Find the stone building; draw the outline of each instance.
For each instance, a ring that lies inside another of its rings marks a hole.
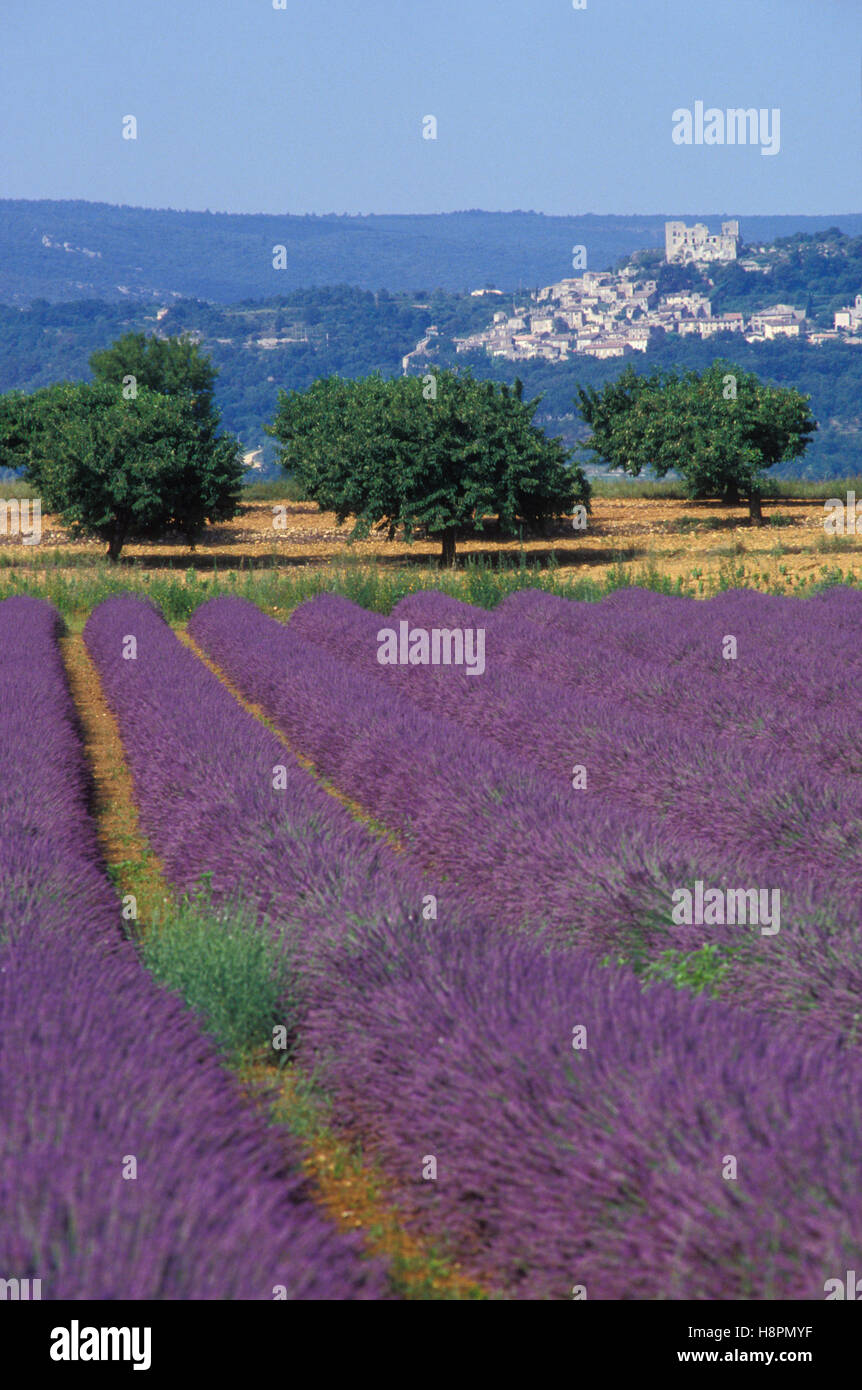
[[[862,326],[862,295],[857,295],[853,306],[840,309],[834,312],[834,328],[847,330],[855,332]]]
[[[736,260],[740,243],[739,223],[736,219],[721,223],[721,234],[711,234],[707,226],[699,223],[688,227],[683,221],[670,221],[665,223],[665,258],[667,263],[726,261]]]

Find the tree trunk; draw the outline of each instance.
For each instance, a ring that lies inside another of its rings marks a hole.
[[[727,484],[724,490],[722,500],[725,505],[732,506],[739,505],[740,501],[739,487],[735,481]]]
[[[106,558],[112,562],[116,562],[119,558],[125,539],[125,529],[116,524],[109,537],[109,544]]]
[[[456,527],[450,526],[443,531],[442,536],[441,567],[452,567],[455,561],[456,539]]]
[[[749,498],[750,518],[753,524],[758,525],[763,525],[763,518],[761,504],[762,500],[760,490],[753,489],[750,493]]]

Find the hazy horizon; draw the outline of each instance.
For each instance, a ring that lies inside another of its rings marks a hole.
[[[505,216],[512,215],[534,216],[562,219],[586,218],[695,219],[717,220],[736,216],[748,220],[763,218],[825,218],[856,217],[862,215],[862,201],[858,208],[849,207],[836,211],[803,211],[799,209],[781,210],[762,208],[743,214],[731,207],[707,211],[685,208],[669,208],[650,211],[632,208],[624,212],[587,210],[552,212],[539,208],[513,208],[461,207],[442,210],[422,211],[383,209],[346,213],[331,209],[297,212],[287,208],[234,211],[218,208],[111,202],[102,199],[45,197],[23,198],[0,197],[0,203],[76,203],[146,212],[169,212],[181,214],[239,217],[377,218],[388,217],[439,217],[471,215]]]

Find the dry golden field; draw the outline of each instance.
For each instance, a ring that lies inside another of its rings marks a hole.
[[[857,535],[836,538],[825,535],[823,502],[819,500],[777,500],[764,505],[764,526],[750,525],[746,508],[676,500],[595,498],[587,532],[559,528],[547,536],[525,538],[522,545],[529,564],[557,564],[559,580],[587,578],[602,582],[612,571],[630,572],[632,578],[648,570],[708,592],[729,564],[745,571],[745,583],[785,587],[814,582],[825,569],[840,568],[844,574],[862,580],[862,541]],[[348,539],[350,524],[338,527],[333,513],[319,512],[314,502],[243,502],[241,514],[231,522],[211,526],[193,551],[180,539],[128,545],[119,566],[163,576],[192,568],[204,572],[269,568],[296,573],[298,567],[316,569],[349,559],[364,564],[415,570],[418,581],[424,572],[439,574],[437,541],[388,542],[384,535],[352,543]],[[26,546],[16,537],[0,537],[0,591],[11,588],[16,573],[38,583],[38,573],[71,573],[105,556],[101,542],[73,541],[55,517],[45,516],[40,546]],[[517,563],[522,542],[488,534],[458,544],[459,559],[482,557],[494,564],[501,555]]]

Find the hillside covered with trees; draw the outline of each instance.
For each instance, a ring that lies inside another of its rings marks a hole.
[[[385,375],[400,375],[402,358],[423,339],[430,324],[437,325],[439,348],[431,360],[435,366],[470,366],[477,377],[508,382],[513,364],[481,354],[457,354],[451,339],[487,323],[490,301],[440,292],[424,298],[333,287],[302,290],[276,299],[223,306],[197,301],[179,301],[158,320],[155,308],[145,303],[90,301],[50,305],[42,299],[24,310],[0,305],[0,392],[16,389],[30,391],[63,380],[91,380],[88,357],[127,332],[193,333],[219,370],[214,396],[225,428],[236,434],[247,448],[263,447],[269,472],[276,450],[263,428],[276,412],[279,388],[304,390],[322,376],[361,377],[379,369]],[[727,334],[708,341],[668,334],[645,354],[633,353],[626,358],[639,374],[675,368],[704,371],[716,357],[727,357],[772,384],[793,387],[810,396],[819,428],[803,461],[775,471],[814,479],[858,472],[862,417],[862,348],[833,342],[818,346],[788,339],[752,345]],[[580,357],[567,363],[522,362],[517,365],[528,398],[544,394],[536,422],[571,444],[586,437],[574,404],[579,386],[600,388],[618,376],[624,363]]]
[[[751,253],[744,247],[739,261],[698,266],[691,264],[666,264],[662,250],[646,250],[624,258],[619,265],[634,264],[657,281],[656,296],[691,289],[709,296],[714,315],[737,311],[747,316],[770,303],[789,303],[804,309],[808,318],[823,327],[832,328],[834,311],[852,302],[862,290],[862,235],[849,236],[835,226],[815,234],[801,233],[777,239],[762,252]],[[759,265],[759,270],[745,269],[740,261]]]
[[[489,212],[474,210],[428,215],[344,215],[238,214],[141,208],[80,201],[40,200],[0,200],[0,301],[24,305],[39,295],[52,300],[144,298],[164,304],[177,297],[197,297],[226,303],[285,294],[303,287],[338,284],[411,293],[421,286],[468,292],[491,281],[504,290],[551,283],[571,273],[573,245],[585,247],[588,268],[601,271],[640,249],[664,247],[664,218],[681,217],[688,221],[716,220],[733,214],[674,211],[650,216],[549,216],[531,211]],[[837,221],[848,236],[862,234],[862,215],[827,214],[814,216],[745,217],[742,234],[749,243],[814,232]],[[273,267],[273,247],[285,247],[283,269]]]

